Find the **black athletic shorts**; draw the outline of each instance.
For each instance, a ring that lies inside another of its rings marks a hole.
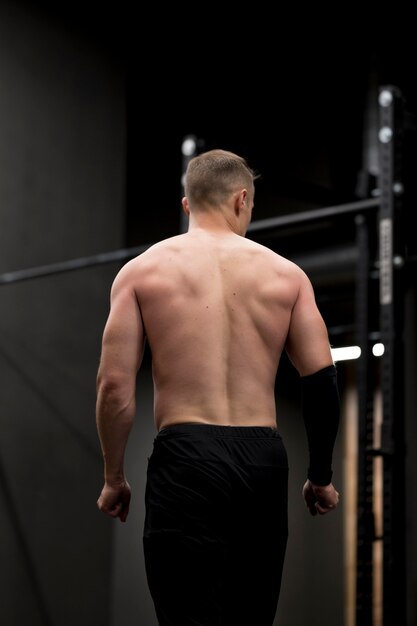
[[[160,626],[272,626],[277,608],[288,532],[287,507],[288,464],[286,451],[280,435],[275,428],[252,426],[227,426],[189,423],[170,426],[161,430],[154,439],[153,450],[148,462],[145,502],[146,509],[143,542],[147,580]]]

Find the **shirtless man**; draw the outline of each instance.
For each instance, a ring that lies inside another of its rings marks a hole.
[[[243,158],[222,150],[211,150],[192,159],[187,167],[183,208],[189,219],[189,232],[159,242],[121,268],[112,286],[110,312],[103,336],[101,359],[97,379],[97,427],[104,459],[105,483],[97,503],[100,511],[126,522],[132,493],[123,468],[125,449],[136,412],[136,379],[147,340],[152,354],[154,389],[154,418],[157,433],[148,466],[145,498],[146,512],[143,540],[147,578],[160,626],[271,626],[276,613],[287,538],[287,490],[288,468],[285,448],[277,428],[274,389],[279,360],[284,349],[300,375],[303,395],[303,413],[309,444],[309,467],[302,495],[311,514],[324,514],[338,506],[339,495],[332,483],[332,454],[339,423],[339,400],[335,370],[325,324],[318,309],[310,280],[297,265],[245,237],[253,210],[256,176]]]

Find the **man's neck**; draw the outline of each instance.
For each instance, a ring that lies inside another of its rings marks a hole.
[[[235,234],[239,235],[243,235],[245,234],[240,232],[240,225],[238,221],[225,215],[222,211],[212,211],[208,212],[203,212],[196,214],[190,214],[188,232],[194,231],[196,232],[200,230],[219,235]]]

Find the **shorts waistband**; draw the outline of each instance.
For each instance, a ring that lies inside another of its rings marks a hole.
[[[158,432],[157,437],[162,438],[178,435],[191,434],[202,434],[213,437],[234,438],[281,438],[277,428],[261,426],[243,426],[217,425],[201,423],[182,423],[171,425],[163,428]]]

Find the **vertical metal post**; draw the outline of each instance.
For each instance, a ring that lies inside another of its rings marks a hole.
[[[403,268],[405,257],[404,233],[401,227],[401,216],[403,193],[402,166],[403,111],[401,94],[397,88],[386,85],[379,90],[379,186],[381,193],[379,217],[380,317],[381,340],[385,348],[381,365],[382,417],[381,443],[383,462],[383,626],[392,626],[406,623],[405,560],[405,545],[404,424],[405,420],[404,409],[404,301]]]
[[[370,264],[370,249],[371,245],[367,220],[364,215],[360,214],[356,216],[356,240],[358,252],[358,260],[356,274],[356,314],[357,342],[361,349],[361,356],[357,363],[358,399],[358,481],[357,504],[358,508],[357,527],[357,568],[356,591],[356,626],[373,626],[373,544],[375,537],[373,502],[373,467],[374,391],[374,373],[369,359],[370,349],[370,324],[372,317],[371,305]]]

